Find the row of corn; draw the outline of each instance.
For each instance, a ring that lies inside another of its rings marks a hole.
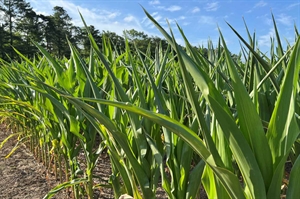
[[[102,50],[98,47],[90,33],[91,50],[88,58],[83,58],[70,42],[71,55],[70,59],[56,59],[37,43],[35,44],[42,54],[31,61],[18,52],[23,61],[0,62],[0,119],[14,129],[14,133],[7,139],[18,137],[18,143],[25,143],[40,161],[48,168],[53,171],[61,183],[50,191],[44,198],[50,198],[62,189],[70,188],[74,198],[93,198],[95,190],[101,187],[112,187],[115,198],[127,193],[135,198],[155,198],[158,187],[162,187],[167,198],[201,198],[203,190],[209,198],[278,198],[282,196],[294,198],[300,195],[300,181],[296,179],[300,173],[299,117],[299,87],[300,43],[297,30],[295,27],[295,44],[283,49],[274,18],[273,18],[276,40],[271,40],[270,56],[263,54],[256,45],[255,35],[251,36],[247,28],[248,37],[247,41],[229,25],[233,31],[241,41],[241,53],[237,56],[232,56],[227,47],[221,32],[219,42],[215,48],[210,40],[207,46],[207,57],[201,49],[195,48],[189,43],[180,27],[178,28],[185,42],[184,50],[176,42],[172,30],[168,33],[145,11],[146,15],[154,24],[169,43],[169,48],[165,51],[158,45],[154,57],[150,57],[150,46],[148,52],[141,52],[137,45],[134,52],[126,41],[126,50],[122,53],[117,53],[108,38],[103,38]],[[100,169],[98,161],[104,151],[110,157],[111,171],[109,181],[100,184],[94,173],[95,168]],[[285,165],[288,160],[293,165],[288,183],[287,189],[281,189]]]

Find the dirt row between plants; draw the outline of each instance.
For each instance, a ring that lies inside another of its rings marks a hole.
[[[12,150],[16,143],[12,139],[5,143],[3,147],[0,151],[0,176],[1,174],[0,183],[0,198],[7,199],[23,199],[28,198],[35,199],[42,198],[52,187],[56,183],[47,178],[46,172],[43,166],[35,161],[34,157],[22,146],[13,153],[10,158],[4,158]],[[2,125],[0,128],[0,141],[2,142],[11,132]]]
[[[20,147],[8,158],[4,158],[12,150],[16,143],[16,139],[11,139],[4,144],[2,149],[0,149],[0,199],[40,199],[44,197],[52,188],[59,184],[59,180],[55,179],[54,175],[49,174],[46,169],[41,163],[37,162],[33,155],[30,152],[24,145],[20,145]],[[106,162],[107,158],[99,161],[99,165],[98,174],[102,177],[107,179],[110,174],[110,168],[109,163]],[[111,189],[99,189],[95,191],[95,198],[100,198],[107,199],[114,198]],[[0,143],[11,134],[11,131],[5,128],[4,125],[0,125]],[[71,198],[70,193],[64,190],[57,193],[52,199],[66,199]]]

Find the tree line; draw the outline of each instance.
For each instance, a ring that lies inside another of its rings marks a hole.
[[[67,39],[80,50],[82,54],[88,55],[90,50],[90,43],[88,38],[86,29],[83,27],[79,27],[72,24],[72,19],[64,8],[59,6],[53,7],[53,13],[50,15],[39,14],[35,12],[29,3],[23,0],[0,0],[0,58],[6,60],[18,57],[13,48],[14,47],[24,55],[28,57],[32,57],[38,52],[37,48],[33,45],[32,40],[33,40],[41,45],[49,52],[55,56],[61,58],[70,56],[70,49],[68,45]],[[134,41],[141,51],[145,52],[149,44],[152,54],[154,54],[157,44],[161,43],[164,49],[168,46],[165,40],[158,37],[149,36],[143,32],[140,32],[133,29],[131,30],[124,31],[131,47],[134,48],[133,43]],[[125,35],[120,36],[114,32],[106,31],[100,31],[92,25],[88,27],[95,40],[100,47],[101,48],[103,36],[109,39],[117,51],[125,51]]]

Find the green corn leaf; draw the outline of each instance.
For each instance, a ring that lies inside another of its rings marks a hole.
[[[96,54],[101,61],[108,72],[114,83],[115,88],[118,94],[118,98],[125,102],[130,102],[130,100],[123,89],[119,81],[115,75],[111,67],[104,56],[100,51],[97,44],[89,31],[85,22],[81,14],[79,13],[88,33],[91,44]],[[140,159],[143,159],[147,151],[147,143],[143,134],[142,133],[141,129],[141,125],[137,115],[133,115],[129,113],[130,120],[131,126],[134,132],[135,140],[137,143],[138,148],[139,146],[138,154],[139,152]]]
[[[136,114],[141,115],[157,123],[158,124],[167,128],[171,131],[175,133],[188,143],[192,148],[196,152],[201,156],[206,163],[210,165],[210,166],[218,177],[229,194],[233,198],[245,198],[244,194],[241,188],[240,183],[237,177],[231,172],[226,169],[216,166],[215,162],[210,152],[206,148],[202,140],[192,131],[188,128],[177,121],[166,116],[158,113],[154,113],[150,111],[134,106],[132,104],[120,102],[111,101],[98,99],[84,98],[80,98],[86,101],[100,103],[117,107],[132,112]],[[90,113],[95,113],[96,110],[92,110],[90,106],[90,108],[88,108]],[[81,107],[88,107],[81,102]],[[74,99],[68,96],[63,96],[68,98],[69,100]],[[120,136],[119,134],[114,134],[116,138]],[[121,140],[125,138],[120,138]],[[121,142],[120,143],[124,142],[124,140]]]
[[[187,71],[184,64],[183,59],[180,54],[178,46],[176,44],[176,50],[181,71],[185,84],[186,92],[193,109],[193,111],[196,115],[202,131],[203,132],[203,136],[207,144],[208,148],[211,152],[218,166],[223,167],[224,167],[224,165],[213,141],[209,131],[201,109],[198,102],[197,101],[196,94],[194,90],[192,81],[191,80],[190,76]],[[218,182],[216,180],[216,185],[215,187],[218,192],[219,196],[225,198],[226,196],[222,194],[221,195],[222,189],[225,192],[222,186],[217,186]],[[197,53],[193,52],[193,49],[188,42],[182,31],[180,27],[178,25],[178,28],[180,31],[185,40],[187,46],[190,46],[190,50],[192,51],[194,55]],[[183,158],[183,162],[181,163],[187,167],[183,169],[188,169],[188,161]],[[172,36],[173,40],[175,40],[175,38],[171,30],[170,29]],[[208,177],[213,178],[213,175]]]
[[[262,66],[266,73],[268,73],[270,69],[270,67],[268,63],[251,47],[240,35],[231,25],[227,23],[228,25],[239,38],[247,47],[251,52],[257,60]],[[273,74],[270,74],[270,79],[277,93],[279,92],[279,86]]]
[[[250,145],[255,156],[264,180],[265,182],[265,187],[268,188],[271,181],[272,173],[272,168],[269,166],[272,165],[272,160],[270,148],[267,144],[267,140],[263,128],[262,123],[257,112],[255,107],[247,92],[245,87],[242,82],[235,68],[234,64],[232,60],[224,39],[220,31],[221,38],[223,45],[226,59],[232,81],[233,89],[234,87],[235,100],[237,104],[237,109],[240,127],[242,132],[248,141],[249,146]]]
[[[185,66],[185,64],[179,50],[178,46],[176,44],[176,52],[177,52],[180,65],[181,72],[186,86],[185,85],[187,95],[190,103],[192,107],[193,111],[196,115],[202,131],[203,132],[203,136],[205,140],[209,150],[210,150],[215,159],[217,164],[220,166],[224,166],[218,153],[215,145],[212,139],[204,118],[204,116],[198,102],[196,93],[194,90],[192,81]],[[178,28],[180,31],[185,41],[186,45],[190,47],[191,51],[193,52],[192,48],[180,27],[178,25]],[[174,34],[173,36],[172,34],[173,38],[174,40]]]
[[[280,90],[270,122],[268,127],[267,136],[268,142],[271,150],[273,162],[273,169],[279,171],[283,171],[284,164],[282,162],[286,161],[286,159],[291,149],[293,144],[297,138],[299,134],[299,127],[296,120],[295,115],[295,104],[297,85],[298,80],[299,76],[300,60],[300,38],[298,38],[289,61]],[[278,179],[276,184],[274,181],[268,191],[268,198],[272,198],[277,197],[280,193],[280,183]],[[277,175],[281,175],[278,172]]]
[[[141,187],[143,193],[151,198],[153,197],[153,194],[150,188],[149,181],[147,176],[144,170],[134,155],[130,146],[129,145],[127,137],[125,133],[121,133],[113,123],[113,122],[100,112],[95,109],[92,107],[76,99],[66,96],[63,97],[67,97],[68,100],[79,108],[79,107],[82,109],[87,113],[84,115],[88,114],[92,117],[96,118],[99,122],[103,124],[108,130],[120,145],[124,151],[130,163],[134,169],[135,176],[137,179]],[[100,127],[94,126],[97,130]]]
[[[300,184],[299,178],[300,174],[300,156],[298,156],[298,157],[293,165],[293,167],[291,171],[290,176],[288,187],[286,198],[289,199],[293,199],[299,197],[300,193],[300,188],[299,190]]]
[[[44,196],[43,199],[48,199],[53,198],[51,197],[55,195],[55,194],[61,190],[66,189],[68,187],[81,184],[87,182],[87,179],[83,178],[80,178],[76,179],[66,182],[63,183],[58,185],[52,189],[47,193],[48,194]]]
[[[201,179],[201,175],[202,176],[205,164],[205,162],[204,161],[200,161],[193,169],[190,173],[189,176],[189,186],[187,188],[186,197],[184,198],[189,199],[197,198],[195,197],[199,194],[201,185],[199,182],[199,179]]]
[[[192,76],[194,78],[195,82],[201,90],[203,95],[209,103],[211,108],[214,112],[219,123],[222,128],[224,135],[228,141],[231,148],[234,156],[238,163],[241,170],[246,183],[250,190],[253,198],[264,198],[266,193],[263,179],[258,165],[249,145],[246,140],[242,135],[231,115],[230,111],[227,106],[222,96],[219,92],[215,87],[212,81],[205,72],[200,69],[196,65],[194,61],[182,50],[180,50],[180,53],[183,58],[185,65]],[[144,10],[147,16],[161,32],[172,46],[175,50],[177,45],[159,24],[153,19],[151,15]],[[228,188],[223,181],[222,183],[225,188],[227,188],[228,193],[232,194]],[[218,170],[223,172],[223,169]]]
[[[162,179],[162,186],[166,192],[168,194],[169,198],[174,198],[174,194],[173,196],[171,189],[170,184],[167,179],[163,162],[163,160],[162,156],[157,148],[155,142],[150,138],[152,137],[148,136],[146,138],[152,151],[154,157],[157,163],[160,170],[161,175]]]
[[[65,74],[62,67],[58,64],[56,60],[41,46],[37,43],[33,41],[32,41],[34,44],[47,59],[51,65],[54,69],[57,76],[57,81],[62,85],[66,85],[64,84],[69,82],[65,81],[66,80],[64,76]]]

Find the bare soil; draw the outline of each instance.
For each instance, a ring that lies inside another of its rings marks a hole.
[[[12,150],[16,143],[15,139],[13,138],[6,142],[0,152],[0,199],[41,199],[54,187],[59,184],[59,180],[54,177],[50,172],[48,172],[43,164],[39,163],[25,146],[21,146],[8,158],[4,158]],[[100,160],[98,169],[96,169],[97,175],[103,181],[107,181],[111,172],[108,157],[104,155]],[[108,188],[100,189],[95,190],[94,198],[109,199],[114,198],[112,190]],[[55,195],[52,199],[66,199],[71,198],[69,190],[62,190]],[[4,125],[0,125],[0,143],[11,134],[10,130],[6,129]]]
[[[47,192],[51,190],[51,187],[57,183],[46,178],[46,170],[42,165],[35,161],[34,157],[22,146],[14,152],[12,156],[8,158],[4,156],[8,155],[15,145],[15,143],[12,139],[5,143],[5,144],[0,151],[0,173],[1,177],[0,182],[0,198],[7,199],[26,199],[24,198],[36,199],[43,198]],[[0,143],[10,134],[10,132],[2,126],[0,128]]]

